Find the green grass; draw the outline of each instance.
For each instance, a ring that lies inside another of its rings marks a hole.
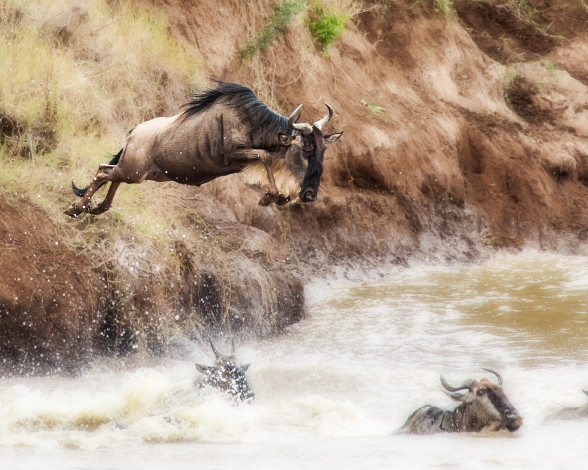
[[[557,71],[556,67],[554,63],[550,61],[545,61],[543,65],[548,72],[549,75],[551,79],[556,80],[557,80]]]
[[[266,51],[273,43],[276,37],[283,33],[286,27],[290,24],[297,14],[301,13],[306,8],[306,0],[284,0],[275,5],[272,15],[270,15],[268,23],[253,37],[247,40],[246,44],[240,51],[240,55],[242,59],[250,59],[258,53]]]
[[[370,102],[365,101],[363,98],[360,102],[363,105],[375,114],[383,114],[387,112],[386,108],[383,107]]]
[[[283,33],[286,28],[294,19],[297,15],[306,10],[305,21],[312,37],[321,47],[326,54],[329,46],[338,39],[345,30],[347,24],[351,17],[358,13],[361,7],[360,3],[354,0],[327,0],[323,1],[309,0],[283,0],[275,5],[266,25],[256,34],[247,40],[246,44],[239,52],[241,59],[246,60],[251,59],[259,53],[263,53],[272,46],[276,38]]]
[[[503,96],[506,103],[510,106],[511,104],[510,94],[512,90],[512,88],[516,81],[520,76],[518,72],[513,68],[507,67],[502,71],[503,79]]]
[[[452,0],[434,0],[435,10],[442,14],[446,17],[449,18],[455,15],[455,11]]]
[[[323,52],[327,52],[330,45],[339,38],[345,30],[346,25],[351,16],[341,12],[339,8],[333,4],[327,4],[320,1],[315,1],[309,8],[307,19],[307,25],[315,41],[321,45]]]
[[[540,10],[534,6],[527,0],[510,0],[510,4],[512,5],[513,9],[519,12],[519,14],[524,16],[531,20],[539,14]]]
[[[505,89],[509,89],[513,83],[519,76],[518,72],[513,68],[509,67],[508,67],[503,70],[503,86]]]

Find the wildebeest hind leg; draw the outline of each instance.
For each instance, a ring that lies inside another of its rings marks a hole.
[[[90,206],[91,197],[102,185],[110,180],[110,174],[115,167],[115,165],[109,165],[101,164],[97,173],[81,200],[71,205],[65,212],[65,214],[71,217],[76,217],[82,213],[91,211]]]
[[[121,182],[112,182],[110,186],[106,197],[97,207],[90,209],[89,213],[93,215],[98,215],[103,213],[110,209],[115,194]]]

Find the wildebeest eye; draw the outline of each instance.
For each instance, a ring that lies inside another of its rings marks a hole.
[[[290,146],[292,143],[294,139],[294,137],[293,136],[281,133],[279,133],[278,136],[280,144],[284,146]]]
[[[482,396],[487,393],[488,389],[484,388],[483,388],[479,390],[478,389],[477,394],[478,396]]]

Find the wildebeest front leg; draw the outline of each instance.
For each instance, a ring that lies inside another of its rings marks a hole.
[[[280,194],[274,179],[272,168],[272,155],[268,152],[264,152],[260,158],[266,169],[267,176],[268,180],[268,185],[265,193],[262,197],[259,202],[260,205],[265,206],[269,205],[272,201],[279,205],[282,205],[288,202],[288,198],[284,195]]]
[[[263,206],[268,206],[272,201],[279,205],[283,205],[289,201],[289,198],[279,193],[273,174],[272,167],[272,157],[271,153],[265,150],[257,149],[242,149],[234,152],[234,161],[245,161],[249,162],[256,161],[261,161],[265,167],[268,180],[268,184],[264,196],[260,199],[259,204]]]
[[[94,213],[90,205],[91,199],[94,193],[104,184],[110,180],[109,175],[111,171],[115,168],[115,165],[100,164],[99,169],[93,181],[86,191],[81,200],[71,205],[69,209],[64,212],[71,217],[76,217],[85,212]],[[104,202],[96,209],[97,211],[104,203]],[[108,199],[109,191],[106,199]],[[95,213],[100,213],[105,211],[97,212]]]

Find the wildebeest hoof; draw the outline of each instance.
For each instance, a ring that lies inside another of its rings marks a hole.
[[[92,215],[99,215],[105,212],[106,212],[107,208],[101,205],[99,205],[87,211],[88,212]]]
[[[271,204],[271,202],[275,199],[268,193],[264,194],[259,201],[259,205],[262,206],[267,206]]]
[[[84,211],[79,210],[73,203],[64,213],[69,216],[73,218],[75,218],[83,212]]]
[[[283,205],[287,204],[290,200],[290,198],[282,194],[278,194],[275,199],[275,203],[278,205]]]

